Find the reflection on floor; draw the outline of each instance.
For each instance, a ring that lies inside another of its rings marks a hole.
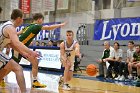
[[[58,88],[59,84],[58,86],[59,76],[57,75],[50,74],[38,73],[38,80],[42,83],[48,86],[45,88],[40,88],[39,90],[39,88],[36,90],[37,89],[33,89],[31,90],[35,92],[36,91],[38,90],[38,91],[41,90],[42,92],[45,91],[52,93],[53,92],[58,92]],[[19,87],[18,86],[16,82],[16,78],[14,73],[12,72],[6,77],[5,78],[6,83],[7,81],[6,85],[7,84],[6,88],[5,87],[2,91],[4,91],[6,89],[6,92],[8,88],[9,91],[13,91],[14,89],[14,92],[8,92],[11,93],[19,93],[19,90],[15,89]],[[27,89],[29,89],[30,91],[31,85],[31,80],[32,82],[31,77],[32,76],[30,71],[24,71],[24,73],[26,84]],[[30,92],[29,90],[28,92]],[[18,91],[15,91],[16,90]]]
[[[24,76],[25,76],[27,91],[28,89],[27,93],[140,93],[140,87],[130,86],[129,84],[125,85],[124,86],[124,82],[120,82],[112,80],[105,80],[101,78],[98,79],[94,77],[90,77],[85,74],[85,72],[81,73],[75,74],[73,79],[69,82],[70,86],[71,84],[72,90],[68,91],[64,91],[60,86],[59,88],[58,82],[60,78],[61,73],[60,72],[44,71],[40,70],[38,76],[39,81],[42,83],[47,85],[47,87],[46,88],[34,89],[36,88],[31,88],[31,74],[30,69],[26,70],[24,70]],[[20,93],[19,90],[19,88],[16,82],[15,76],[13,72],[11,72],[6,78],[5,76],[6,86],[7,87],[0,87],[0,93]]]

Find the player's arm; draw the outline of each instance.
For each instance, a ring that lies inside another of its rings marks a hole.
[[[66,62],[67,58],[66,60],[65,53],[64,43],[63,41],[60,45],[60,54],[62,62]]]
[[[81,58],[80,47],[80,46],[77,42],[75,45],[75,49],[76,57],[77,55],[80,59]]]
[[[122,58],[123,57],[119,57],[115,59],[115,61],[120,62],[121,62]]]
[[[6,54],[9,55],[10,51],[10,46],[6,46]]]
[[[32,51],[22,43],[19,41],[16,30],[14,27],[10,26],[6,28],[5,27],[5,31],[4,35],[5,33],[8,37],[9,35],[9,37],[11,41],[10,46],[11,44],[11,47],[15,49],[20,53],[26,57],[28,57],[28,55],[31,55],[35,57],[38,56],[37,53],[36,53],[33,51]]]
[[[136,61],[137,56],[136,53],[134,53],[132,58],[131,59],[131,63],[135,63]]]
[[[47,26],[42,26],[42,28],[40,29],[45,30],[52,30],[63,26],[67,23],[65,21],[64,23],[52,25],[49,26],[45,25]]]
[[[17,32],[17,36],[18,35],[22,34],[23,30],[21,30]]]
[[[131,62],[131,58],[129,57],[127,57],[126,60],[127,63]]]

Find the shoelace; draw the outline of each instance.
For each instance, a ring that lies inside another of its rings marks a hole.
[[[66,84],[67,87],[70,88],[69,84]]]

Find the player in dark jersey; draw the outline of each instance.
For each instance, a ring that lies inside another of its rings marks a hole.
[[[24,45],[29,46],[30,44],[37,35],[41,30],[50,30],[58,28],[64,26],[66,23],[57,24],[49,26],[42,26],[42,25],[44,18],[42,14],[40,13],[36,13],[33,17],[33,23],[24,28],[22,31],[16,33],[19,35],[19,39]],[[35,88],[43,88],[47,86],[43,84],[42,84],[37,80],[38,66],[38,62],[37,58],[31,57],[26,59],[32,63],[33,82],[32,87]],[[22,55],[20,55],[17,51],[13,50],[12,53],[12,57],[15,61],[19,63],[22,57]]]

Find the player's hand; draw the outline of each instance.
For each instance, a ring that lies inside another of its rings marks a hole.
[[[103,61],[101,59],[97,59],[96,62],[101,63]]]
[[[137,64],[137,62],[132,62],[133,64]]]
[[[103,59],[103,63],[104,62],[108,61],[108,59]]]
[[[38,55],[37,58],[38,59],[42,58],[42,56],[40,52],[38,51],[36,51]]]
[[[37,52],[36,51],[32,51],[29,53],[25,53],[27,52],[22,53],[22,57],[23,55],[26,59],[31,57],[31,56],[35,58],[39,56]]]
[[[25,52],[21,54],[22,56],[26,58],[26,59],[30,57],[31,56],[27,53]]]
[[[39,57],[39,53],[35,51],[32,51],[30,55],[31,56],[35,57]]]
[[[68,22],[64,22],[60,24],[60,27],[62,27],[66,25],[67,23]]]

